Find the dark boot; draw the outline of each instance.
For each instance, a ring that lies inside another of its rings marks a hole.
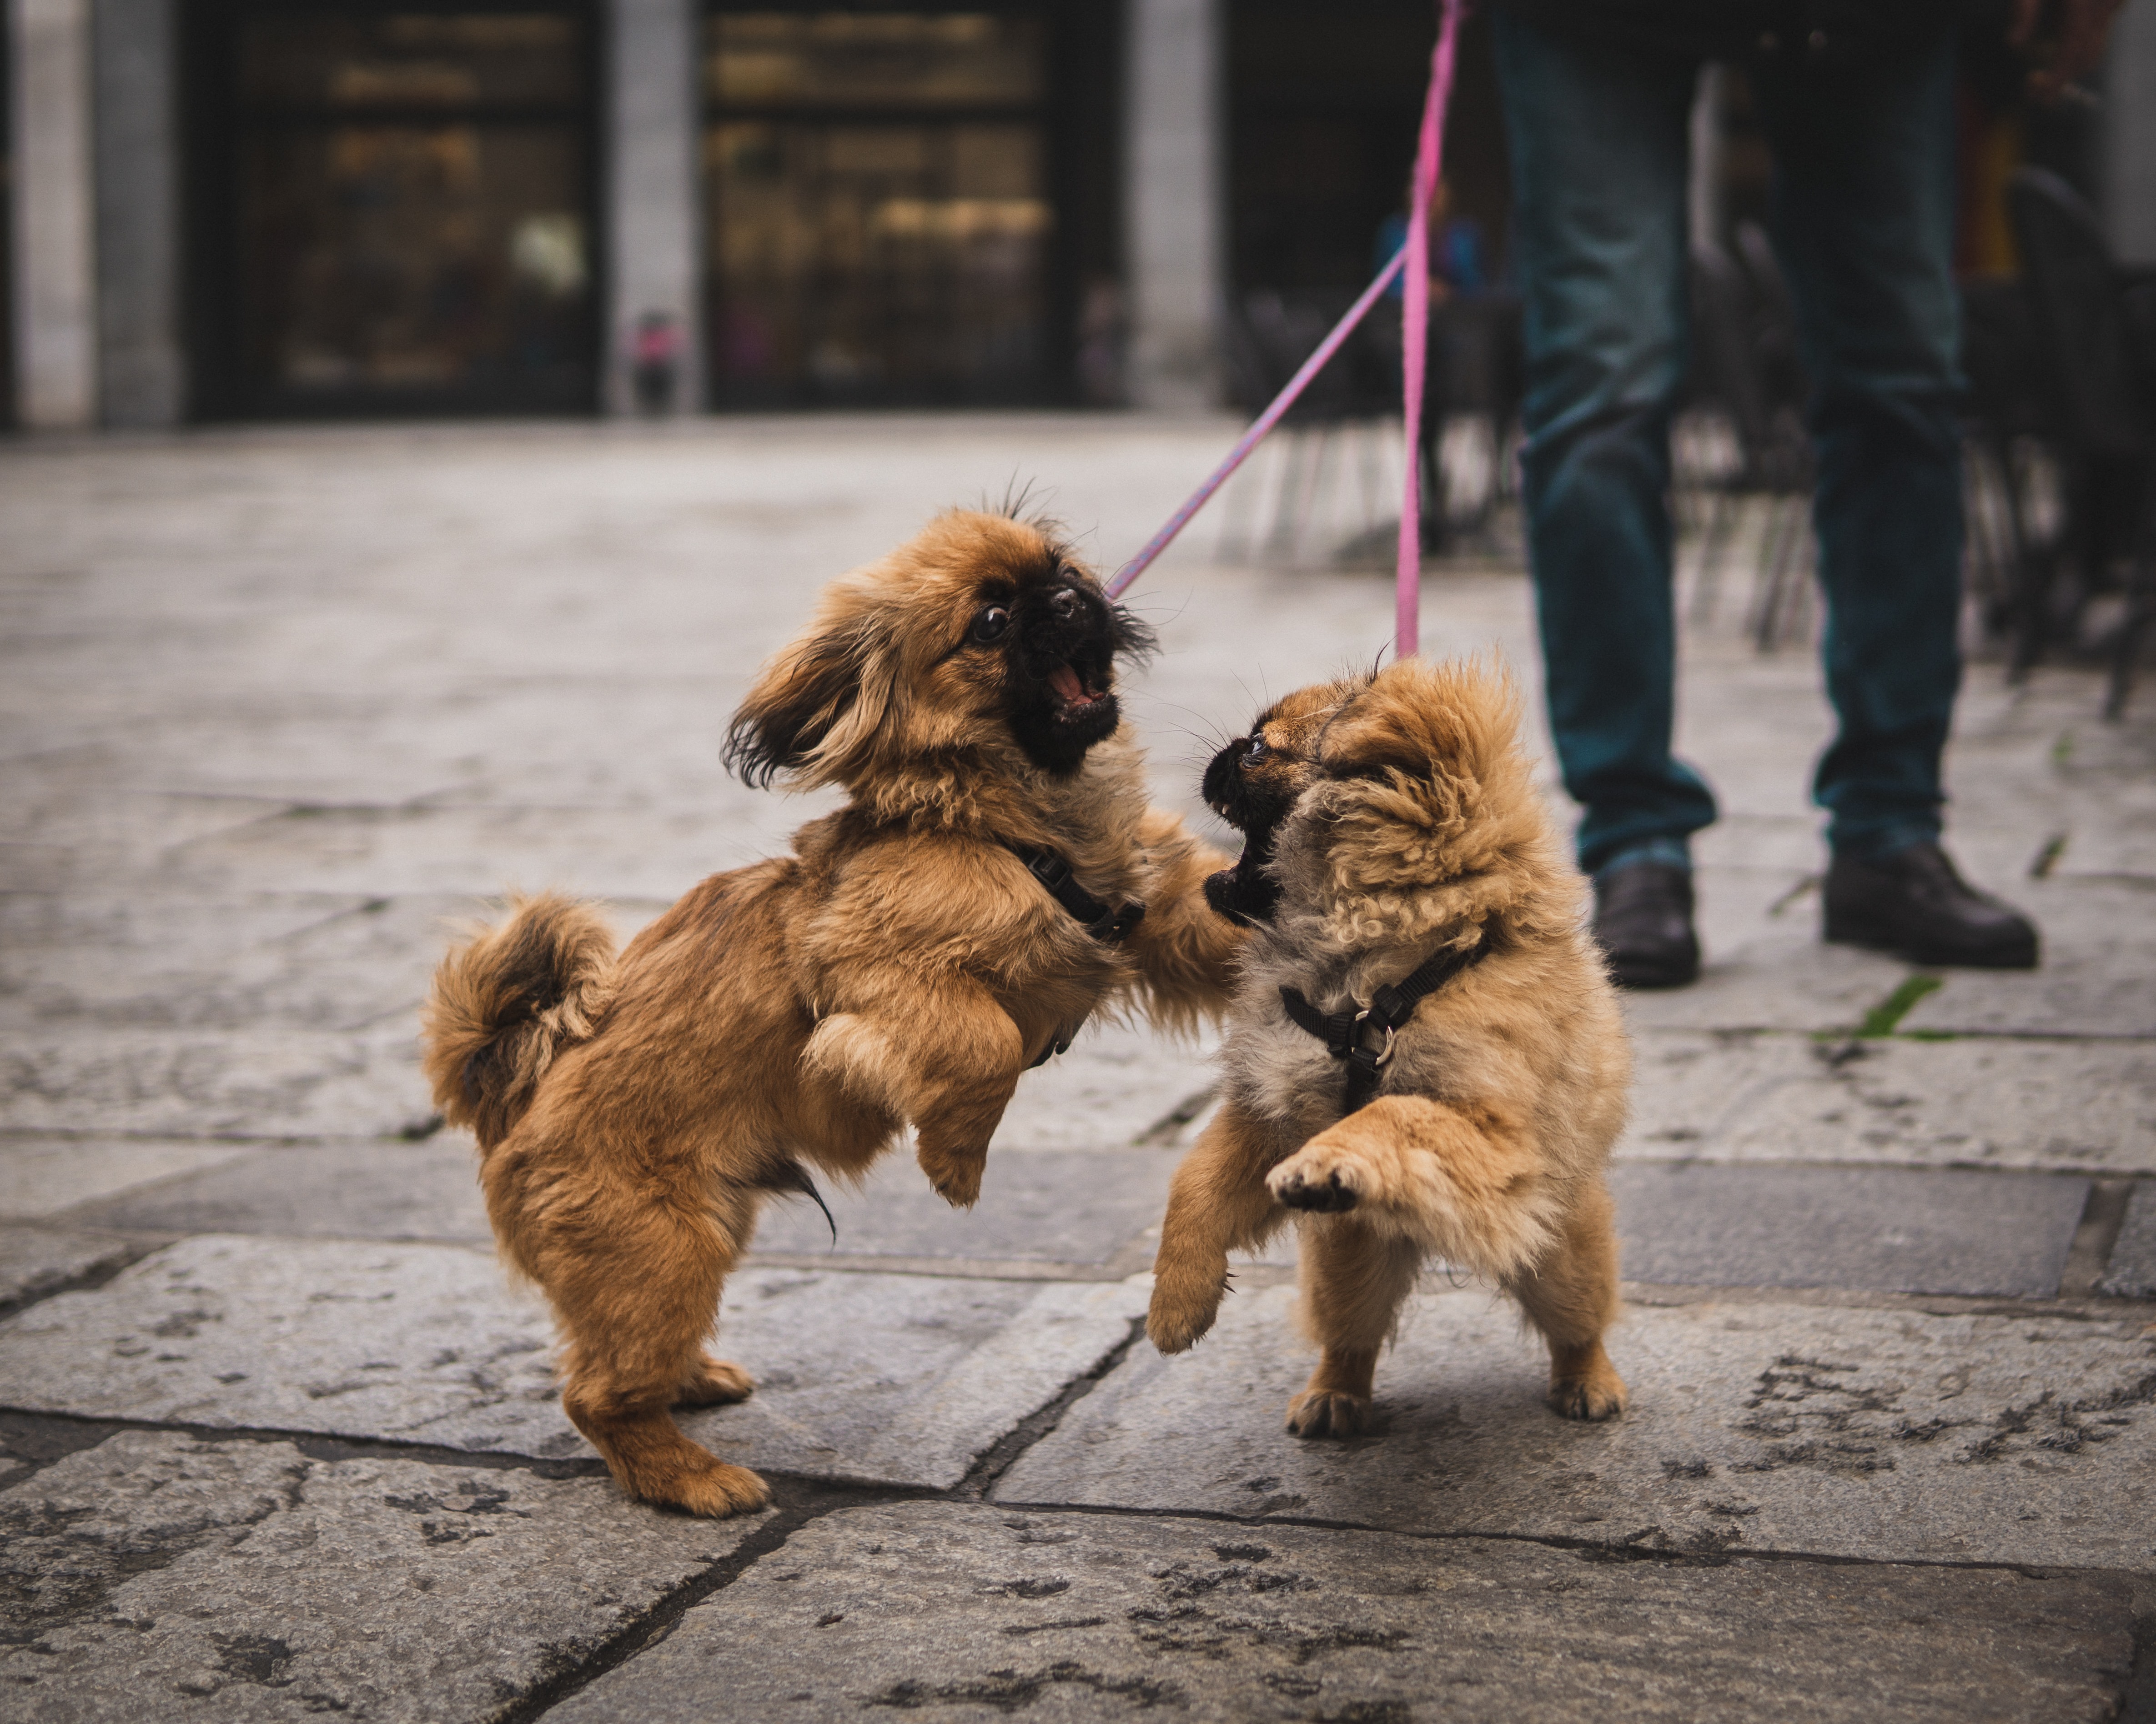
[[[1701,960],[1693,926],[1693,894],[1689,871],[1671,863],[1645,860],[1616,866],[1595,875],[1594,936],[1605,952],[1611,977],[1620,987],[1636,989],[1683,986],[1697,979]]]
[[[2034,924],[2011,906],[1967,885],[1938,844],[1925,841],[1872,862],[1836,854],[1825,877],[1824,939],[1890,952],[1918,964],[2016,969],[2035,968],[2039,962],[2039,936]]]

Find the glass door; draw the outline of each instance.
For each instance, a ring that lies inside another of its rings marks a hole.
[[[709,341],[714,401],[721,406],[1010,403],[1052,398],[1066,361],[1055,336],[1063,297],[1052,280],[1060,239],[1050,156],[1050,19],[1039,12],[815,12],[725,8],[706,19],[705,167]]]
[[[199,273],[217,406],[239,413],[581,410],[593,406],[597,385],[590,23],[581,11],[545,9],[429,11],[238,3],[215,18],[207,82],[230,97],[209,148],[205,269]]]

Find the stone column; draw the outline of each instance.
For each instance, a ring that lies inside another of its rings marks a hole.
[[[78,429],[94,424],[97,405],[90,109],[90,0],[9,0],[13,180],[13,317],[18,422],[32,429]]]
[[[2156,5],[2139,0],[2118,13],[2105,71],[2104,117],[2104,204],[2112,245],[2124,262],[2143,265],[2156,264]]]
[[[1126,67],[1126,266],[1131,316],[1128,397],[1136,406],[1186,412],[1214,406],[1221,399],[1222,369],[1217,317],[1224,300],[1224,8],[1220,0],[1130,0]]]
[[[619,415],[636,411],[630,362],[636,327],[646,313],[672,317],[680,336],[681,357],[670,411],[679,413],[698,412],[704,401],[701,329],[701,227],[698,178],[701,127],[701,9],[693,0],[609,0],[611,86],[607,104],[606,307],[603,362],[607,411]]]
[[[184,413],[184,370],[180,328],[180,254],[175,0],[94,0],[95,172],[99,391],[102,423],[111,427],[161,427],[177,423]]]

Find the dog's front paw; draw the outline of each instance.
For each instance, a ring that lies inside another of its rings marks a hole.
[[[717,1359],[706,1352],[690,1367],[677,1394],[675,1405],[694,1407],[736,1403],[748,1398],[755,1388],[752,1378],[738,1366]]]
[[[1291,1208],[1322,1213],[1344,1211],[1356,1207],[1364,1198],[1363,1171],[1352,1159],[1321,1151],[1313,1144],[1282,1162],[1268,1175],[1267,1184],[1276,1201]]]
[[[1328,1437],[1346,1438],[1361,1435],[1368,1423],[1372,1403],[1367,1398],[1334,1390],[1307,1389],[1294,1397],[1289,1403],[1286,1428],[1291,1434],[1307,1439]]]
[[[1163,1355],[1185,1352],[1211,1329],[1225,1287],[1219,1278],[1209,1282],[1194,1279],[1187,1281],[1157,1280],[1149,1306],[1147,1325],[1147,1337]]]

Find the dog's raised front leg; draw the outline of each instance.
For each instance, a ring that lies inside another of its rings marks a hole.
[[[1202,1018],[1216,1017],[1225,1010],[1234,985],[1235,964],[1249,931],[1213,910],[1203,896],[1206,877],[1229,865],[1231,859],[1195,839],[1172,813],[1149,810],[1141,828],[1141,839],[1154,866],[1146,914],[1127,936],[1127,947],[1140,968],[1150,1020],[1169,1029],[1192,1029]]]
[[[1382,1096],[1320,1133],[1270,1171],[1267,1185],[1281,1203],[1314,1212],[1362,1211],[1373,1221],[1404,1231],[1430,1249],[1466,1268],[1502,1279],[1539,1260],[1553,1240],[1553,1198],[1541,1179],[1539,1162],[1521,1124],[1497,1105],[1461,1106],[1410,1095]]]
[[[1614,1231],[1612,1203],[1605,1184],[1598,1178],[1564,1219],[1558,1244],[1544,1259],[1505,1284],[1548,1343],[1552,1362],[1548,1405],[1567,1418],[1599,1421],[1622,1413],[1627,1402],[1626,1388],[1604,1352],[1602,1336],[1618,1315],[1618,1248]]]
[[[1209,1330],[1226,1289],[1228,1251],[1257,1244],[1286,1219],[1263,1183],[1273,1144],[1273,1135],[1230,1101],[1222,1104],[1175,1173],[1163,1223],[1147,1322],[1148,1337],[1163,1354],[1184,1351]]]
[[[937,1191],[956,1207],[970,1207],[978,1197],[988,1147],[1027,1062],[1022,1037],[1015,1024],[985,988],[948,984],[870,1009],[837,1013],[819,1023],[805,1053],[806,1062],[910,1122],[916,1131],[918,1162]]]

